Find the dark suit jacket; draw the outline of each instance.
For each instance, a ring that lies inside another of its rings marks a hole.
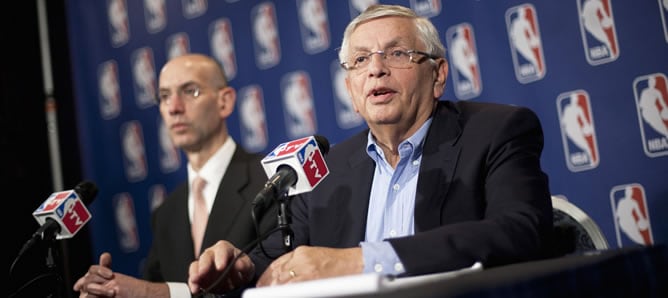
[[[219,240],[227,240],[241,249],[257,238],[251,214],[252,201],[268,179],[260,163],[262,156],[247,153],[241,147],[237,146],[228,168],[219,185],[215,200],[209,218],[202,245],[202,251]],[[187,282],[189,265],[195,259],[188,213],[188,183],[184,182],[171,193],[161,206],[154,211],[152,219],[153,242],[146,261],[144,271],[144,279],[155,281]],[[261,223],[261,233],[268,229],[267,225],[276,224],[276,218],[266,217],[267,221]]]
[[[447,271],[470,266],[479,260],[487,267],[545,257],[552,230],[552,210],[547,177],[541,169],[540,158],[543,146],[543,134],[539,120],[533,112],[525,108],[497,104],[461,101],[457,102],[440,101],[433,115],[433,121],[425,139],[415,202],[415,235],[388,239],[404,265],[407,275],[414,275]],[[291,205],[295,246],[306,245],[340,248],[354,247],[364,240],[369,199],[375,164],[365,151],[368,131],[368,129],[334,146],[326,157],[330,173],[311,193],[293,198]],[[258,274],[262,273],[270,261],[256,248],[252,255]],[[280,247],[280,239],[272,235],[263,245],[274,252]]]

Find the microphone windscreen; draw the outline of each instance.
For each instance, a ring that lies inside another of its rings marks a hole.
[[[314,137],[316,141],[321,152],[325,155],[327,154],[330,148],[330,144],[326,137],[319,135],[314,135]]]
[[[87,206],[93,201],[96,196],[98,192],[98,189],[95,183],[88,181],[83,181],[81,182],[75,186],[74,191],[80,196],[83,203]]]

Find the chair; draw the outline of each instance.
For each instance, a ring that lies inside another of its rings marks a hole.
[[[553,216],[555,247],[555,254],[558,256],[569,254],[608,249],[608,242],[597,224],[583,211],[579,208],[565,199],[556,196],[552,196]]]

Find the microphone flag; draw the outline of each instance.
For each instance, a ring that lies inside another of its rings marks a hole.
[[[79,194],[74,190],[67,190],[53,193],[32,213],[34,217],[41,227],[50,219],[56,221],[61,228],[56,237],[57,240],[71,238],[91,219],[91,215],[84,204]]]
[[[330,148],[322,149],[314,136],[310,136],[280,144],[261,161],[263,167],[268,177],[273,176],[278,170],[279,166],[287,165],[295,170],[298,178],[296,184],[289,187],[288,192],[289,196],[311,191],[330,173],[324,159],[322,150],[327,150]]]

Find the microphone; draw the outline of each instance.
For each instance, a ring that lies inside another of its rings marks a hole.
[[[94,199],[98,192],[98,188],[93,182],[83,181],[78,184],[74,189],[57,192],[52,193],[32,214],[41,227],[33,234],[32,239],[34,242],[37,238],[46,239],[51,239],[55,236],[56,240],[73,238],[92,217],[86,206]]]
[[[330,144],[324,136],[315,135],[317,136],[310,136],[280,144],[261,161],[263,167],[269,179],[253,201],[253,205],[263,207],[270,204],[274,198],[275,199],[286,193],[291,196],[313,190],[329,173],[329,171],[323,156],[328,153]]]

